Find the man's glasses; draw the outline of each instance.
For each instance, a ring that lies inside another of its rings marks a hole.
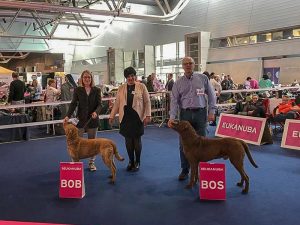
[[[183,65],[193,65],[195,63],[191,62],[185,62],[187,63],[183,63]]]

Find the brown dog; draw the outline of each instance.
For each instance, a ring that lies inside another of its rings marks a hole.
[[[177,121],[172,123],[172,128],[177,131],[180,135],[181,140],[183,145],[183,150],[186,157],[191,167],[191,174],[189,184],[185,187],[190,188],[195,184],[198,179],[198,166],[199,162],[206,162],[215,159],[220,158],[229,159],[232,164],[237,170],[240,174],[242,180],[236,185],[243,187],[245,181],[245,187],[241,193],[248,193],[249,187],[249,178],[246,173],[243,166],[243,163],[245,152],[252,165],[256,168],[258,167],[255,163],[249,151],[248,145],[244,141],[232,138],[227,138],[209,139],[198,135],[194,129],[188,121]]]
[[[81,159],[89,158],[95,156],[99,153],[102,157],[102,159],[106,166],[110,169],[111,173],[111,179],[110,183],[114,184],[116,176],[116,167],[113,158],[114,155],[119,161],[123,161],[125,159],[118,154],[117,148],[115,144],[112,140],[104,138],[86,139],[79,137],[78,130],[73,124],[65,123],[63,124],[66,136],[68,153],[72,159],[72,161],[77,162]]]

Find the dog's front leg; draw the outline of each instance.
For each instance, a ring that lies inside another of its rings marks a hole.
[[[197,172],[197,164],[194,163],[190,165],[191,167],[191,171],[190,180],[188,185],[186,185],[186,188],[189,189],[193,187],[195,185]]]

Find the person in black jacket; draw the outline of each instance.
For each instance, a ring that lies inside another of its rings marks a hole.
[[[23,81],[19,80],[19,74],[17,73],[13,73],[12,75],[13,81],[10,83],[8,100],[8,104],[14,105],[25,104],[24,95],[26,89],[25,84]],[[19,109],[20,113],[24,113],[25,112],[25,108],[21,108]]]
[[[173,73],[169,73],[168,75],[168,79],[166,85],[165,84],[165,89],[168,91],[172,91],[172,89],[174,84]]]
[[[77,125],[79,131],[79,135],[81,138],[86,130],[89,139],[93,139],[96,137],[96,133],[99,125],[99,114],[101,110],[102,106],[101,95],[101,90],[95,86],[94,82],[93,77],[90,71],[86,70],[81,73],[81,82],[80,86],[75,88],[72,100],[70,104],[69,109],[65,118],[64,121],[67,122],[77,107],[77,117],[79,121]],[[96,157],[92,157],[89,162],[89,167],[90,171],[96,171],[96,167],[94,162]]]

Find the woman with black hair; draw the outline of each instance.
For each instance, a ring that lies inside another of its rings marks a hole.
[[[126,83],[120,86],[117,93],[116,99],[109,117],[109,123],[112,125],[114,118],[117,113],[119,114],[120,130],[120,134],[125,137],[125,143],[129,159],[129,163],[127,167],[127,171],[138,171],[140,166],[140,160],[142,148],[141,136],[144,134],[144,128],[151,120],[151,104],[149,94],[147,89],[145,85],[141,83],[136,81],[136,72],[133,67],[129,67],[124,70],[124,76],[126,79]]]

